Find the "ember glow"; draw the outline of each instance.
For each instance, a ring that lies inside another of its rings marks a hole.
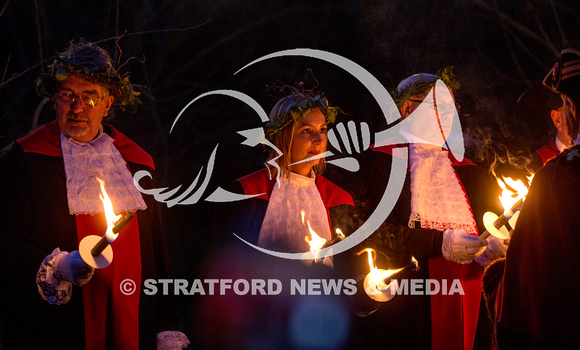
[[[312,229],[309,221],[305,221],[309,229],[310,237],[306,235],[305,240],[310,246],[310,250],[314,257],[315,262],[318,258],[318,253],[323,246],[326,241],[327,240],[317,235],[315,231]],[[301,214],[302,222],[304,225],[305,217],[305,211],[301,209]]]
[[[116,223],[123,215],[115,215],[114,212],[112,203],[105,189],[104,181],[97,177],[96,178],[100,185],[101,190],[101,194],[99,194],[99,197],[103,203],[104,209],[107,225],[107,230],[105,236],[108,242],[113,242],[119,234],[112,231]]]
[[[413,264],[415,265],[415,271],[421,270],[420,269],[420,267],[417,260],[413,257],[411,259]]]
[[[338,228],[336,230],[337,237],[341,240],[345,238],[345,236],[342,231]]]

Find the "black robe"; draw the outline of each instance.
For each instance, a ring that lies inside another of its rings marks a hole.
[[[580,146],[575,146],[550,161],[535,174],[512,236],[506,258],[503,288],[503,298],[500,290],[501,309],[499,313],[499,322],[507,336],[503,339],[500,331],[498,342],[507,349],[512,349],[535,346],[542,348],[575,349],[580,348],[580,304],[577,299],[580,294],[580,274],[577,269],[580,264],[580,231],[578,224],[580,201]]]
[[[358,295],[352,306],[356,312],[368,316],[355,318],[350,345],[359,347],[390,346],[400,349],[431,349],[431,301],[428,295],[398,295],[389,301],[380,304],[363,295]],[[441,257],[442,232],[433,229],[409,228],[408,224],[411,210],[411,197],[409,176],[407,176],[400,195],[397,199],[393,210],[379,228],[367,240],[360,244],[360,248],[372,247],[379,253],[375,265],[384,269],[406,267],[403,271],[397,274],[397,280],[429,280],[429,259]],[[375,151],[368,151],[357,156],[361,167],[358,177],[327,173],[329,178],[353,195],[358,214],[356,216],[360,226],[376,207],[383,194],[391,172],[391,154]],[[488,211],[502,213],[501,205],[494,191],[497,187],[495,180],[483,169],[468,161],[458,162],[453,160],[454,168],[466,192],[480,234],[484,231],[483,214]],[[480,320],[476,336],[476,345],[483,343],[489,348],[491,341],[490,323],[484,310],[479,316]],[[351,260],[356,262],[350,266],[351,275],[363,275],[370,272],[366,255]],[[411,257],[415,257],[419,263],[420,269],[416,272],[411,264]],[[363,290],[361,282],[359,291]]]
[[[68,213],[66,179],[62,155],[59,155],[60,143],[58,126],[53,121],[25,138],[17,141],[8,155],[2,159],[0,170],[0,219],[2,230],[0,237],[0,278],[3,282],[1,313],[5,349],[36,348],[81,349],[85,347],[83,301],[81,288],[73,286],[72,298],[66,305],[51,305],[40,297],[36,283],[36,275],[41,262],[57,246],[63,251],[77,250],[79,246],[75,216]],[[156,202],[151,196],[143,196],[148,208],[137,212],[142,267],[141,280],[167,278],[166,254]],[[178,330],[173,302],[159,295],[151,296],[144,294],[142,286],[136,286],[141,291],[139,307],[139,341],[141,349],[156,348],[156,333],[165,330]],[[105,125],[104,131],[113,135],[115,141],[122,140],[128,152],[134,152],[133,161],[127,162],[132,174],[140,170],[153,171],[147,164],[151,158],[135,144],[110,126]],[[153,184],[146,178],[141,185],[145,188],[153,188]]]

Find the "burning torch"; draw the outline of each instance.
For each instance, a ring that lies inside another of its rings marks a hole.
[[[120,231],[131,221],[134,216],[134,212],[129,212],[124,215],[115,215],[113,209],[112,203],[104,187],[104,183],[101,179],[97,178],[100,184],[101,188],[100,200],[103,202],[105,215],[107,223],[107,229],[104,235],[101,237],[94,235],[85,236],[79,245],[79,251],[82,259],[89,265],[94,268],[105,268],[112,262],[113,256],[113,252],[110,245],[117,237]]]
[[[359,255],[367,251],[368,255],[368,260],[370,271],[366,276],[363,283],[365,293],[372,299],[379,302],[385,302],[391,300],[396,295],[397,289],[397,284],[392,282],[388,283],[384,282],[391,276],[403,270],[409,266],[413,266],[417,272],[420,268],[416,259],[412,256],[412,262],[408,265],[398,269],[389,269],[385,270],[376,267],[374,263],[376,259],[376,251],[371,248],[366,248],[356,254]]]
[[[490,234],[496,237],[504,240],[510,237],[510,232],[505,225],[509,225],[513,228],[515,225],[520,210],[524,202],[525,197],[527,194],[527,187],[520,181],[515,181],[510,178],[506,178],[502,180],[498,179],[498,183],[502,188],[503,191],[501,196],[499,197],[505,209],[504,213],[498,217],[494,212],[486,212],[483,217],[484,225],[486,229],[478,238],[484,241]],[[509,190],[504,183],[508,183],[511,188],[515,189],[515,193]],[[531,182],[533,176],[527,179]],[[515,199],[515,203],[511,204],[514,201]]]

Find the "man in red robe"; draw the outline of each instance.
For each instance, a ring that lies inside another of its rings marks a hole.
[[[119,104],[128,109],[138,106],[138,102],[127,77],[122,78],[113,67],[108,53],[96,45],[84,42],[72,43],[37,80],[37,91],[52,98],[56,115],[55,120],[16,142],[0,167],[1,224],[3,229],[0,244],[2,291],[2,315],[4,348],[81,349],[155,349],[159,339],[185,337],[180,333],[156,333],[177,329],[172,303],[161,296],[147,296],[141,289],[142,282],[151,278],[167,278],[166,256],[156,204],[152,198],[143,197],[133,183],[132,174],[139,170],[153,170],[152,157],[124,135],[102,121],[113,105]],[[109,267],[95,270],[85,263],[78,252],[79,242],[87,235],[103,236],[107,227],[97,178],[103,180],[116,214],[130,212],[137,213],[112,244],[114,259]]]

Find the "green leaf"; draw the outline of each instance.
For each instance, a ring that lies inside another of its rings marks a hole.
[[[61,68],[58,68],[55,73],[55,77],[57,80],[58,81],[62,81],[66,79],[68,75],[67,71]]]

